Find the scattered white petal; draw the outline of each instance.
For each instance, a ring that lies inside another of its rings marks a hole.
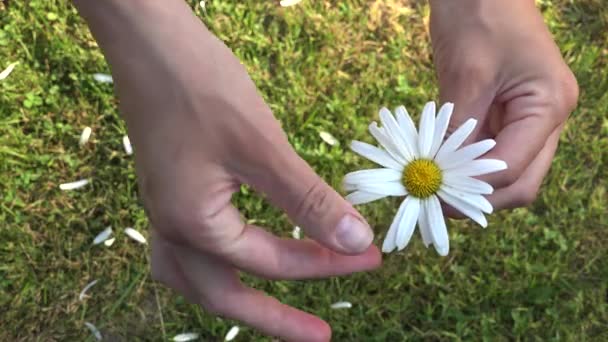
[[[88,142],[91,135],[92,131],[91,127],[86,126],[83,130],[80,137],[79,144],[81,146],[85,145]]]
[[[179,334],[173,337],[173,341],[176,342],[184,342],[191,341],[195,340],[199,338],[199,334],[197,333],[181,333],[183,334]]]
[[[292,237],[295,239],[301,239],[301,228],[299,226],[295,226],[293,229],[292,233]]]
[[[148,243],[147,242],[144,236],[138,231],[130,227],[128,227],[124,230],[126,234],[134,240],[140,243],[144,244]]]
[[[293,6],[301,2],[303,0],[281,0],[280,3],[280,4],[282,7],[286,7]]]
[[[353,205],[357,205],[371,202],[388,196],[380,194],[375,194],[362,191],[354,191],[346,196],[345,199],[350,203]]]
[[[19,62],[14,62],[10,64],[9,63],[8,67],[1,72],[0,73],[0,80],[4,80],[6,78],[11,74],[15,67],[15,66],[19,64]]]
[[[328,132],[323,131],[319,133],[319,135],[323,141],[332,146],[334,146],[338,144],[338,140],[331,134]]]
[[[112,246],[115,241],[115,238],[111,238],[104,241],[104,245],[108,247]]]
[[[102,336],[100,332],[92,323],[86,322],[85,321],[85,326],[89,329],[96,339],[96,340],[100,341],[102,340]]]
[[[342,301],[338,302],[331,304],[331,308],[334,309],[345,309],[352,308],[352,303],[351,303],[347,301]]]
[[[86,294],[86,292],[98,282],[98,280],[93,280],[83,288],[79,295],[79,300],[83,300]]]
[[[199,2],[200,7],[204,10],[202,11],[206,11],[206,2],[203,0]]]
[[[111,75],[100,73],[95,73],[93,76],[93,77],[97,82],[104,83],[113,83],[113,79]]]
[[[101,243],[106,241],[111,235],[112,233],[112,228],[109,226],[102,231],[94,238],[93,245],[97,245]]]
[[[127,155],[131,155],[133,152],[132,145],[131,145],[129,137],[126,135],[122,138],[123,145],[125,152]]]
[[[225,341],[231,341],[238,335],[239,331],[240,330],[238,326],[233,326],[228,332],[225,337]]]
[[[65,191],[69,190],[73,190],[81,188],[87,185],[90,181],[87,179],[83,179],[81,180],[75,181],[73,182],[60,184],[59,187],[60,189]]]

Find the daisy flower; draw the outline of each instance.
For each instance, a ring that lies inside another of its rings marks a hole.
[[[449,241],[447,229],[441,206],[440,199],[484,227],[488,225],[484,213],[490,214],[493,210],[492,206],[484,196],[493,192],[492,186],[473,177],[506,169],[507,165],[504,161],[492,159],[477,159],[493,148],[496,144],[494,140],[488,139],[460,147],[473,131],[478,121],[471,118],[444,140],[454,106],[451,102],[443,105],[435,117],[435,102],[430,102],[425,105],[422,113],[418,132],[405,107],[401,106],[396,109],[396,117],[386,108],[380,109],[381,128],[374,121],[369,127],[369,131],[381,146],[381,148],[359,141],[352,141],[351,149],[358,154],[384,167],[348,173],[344,179],[344,190],[352,192],[345,198],[355,205],[366,203],[390,196],[405,196],[385,237],[381,250],[386,253],[405,248],[410,240],[417,222],[425,246],[433,245],[437,252],[444,257],[449,251]]]

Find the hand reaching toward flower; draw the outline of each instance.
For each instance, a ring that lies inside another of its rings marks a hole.
[[[292,279],[325,277],[372,269],[380,265],[380,252],[371,244],[373,237],[371,229],[357,211],[318,176],[291,148],[278,122],[257,92],[245,69],[226,46],[207,30],[182,0],[119,0],[97,1],[77,0],[76,4],[89,24],[111,66],[122,113],[126,120],[136,154],[136,166],[141,193],[152,227],[152,275],[210,312],[241,321],[266,333],[292,341],[328,341],[331,333],[328,324],[312,315],[287,306],[273,298],[240,283],[238,270],[271,279]],[[261,228],[244,222],[237,209],[231,205],[231,197],[241,184],[248,184],[268,196],[269,200],[290,215],[312,240],[281,239]]]
[[[577,102],[578,90],[576,80],[564,61],[546,26],[540,13],[532,0],[497,1],[461,0],[457,1],[431,0],[431,12],[430,29],[436,67],[440,85],[440,100],[455,103],[455,112],[447,133],[452,132],[469,118],[478,119],[478,125],[466,143],[489,138],[496,139],[496,147],[484,157],[504,160],[508,166],[508,170],[481,177],[495,188],[495,192],[487,197],[496,209],[511,208],[530,204],[535,198],[543,179],[550,167],[564,123]]]

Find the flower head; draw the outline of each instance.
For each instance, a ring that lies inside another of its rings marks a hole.
[[[488,225],[484,213],[492,213],[493,207],[483,195],[491,194],[494,190],[490,185],[473,177],[506,169],[508,165],[503,161],[492,159],[477,159],[493,148],[496,143],[491,138],[460,147],[473,131],[477,122],[473,119],[469,119],[444,141],[449,122],[454,106],[450,103],[444,104],[435,117],[435,102],[429,102],[425,106],[421,116],[418,132],[411,118],[403,105],[395,109],[396,117],[385,107],[380,110],[381,128],[374,121],[369,127],[369,131],[382,147],[378,147],[359,141],[352,141],[351,148],[354,152],[382,166],[383,168],[355,171],[346,175],[344,179],[344,188],[351,192],[346,198],[353,204],[361,204],[371,202],[389,196],[406,196],[398,210],[383,243],[382,250],[387,253],[396,249],[401,250],[409,243],[417,222],[425,246],[432,244],[438,253],[445,256],[449,251],[449,242],[447,230],[441,206],[440,199],[484,227]]]

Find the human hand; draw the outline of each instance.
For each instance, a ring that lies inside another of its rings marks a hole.
[[[245,69],[226,46],[209,32],[182,1],[107,1],[93,5],[85,0],[78,2],[111,66],[122,113],[126,120],[135,151],[136,167],[141,193],[152,227],[152,275],[210,312],[241,321],[269,334],[292,341],[328,341],[331,334],[328,324],[312,315],[287,306],[274,299],[244,285],[239,281],[238,270],[269,279],[293,279],[325,277],[372,269],[381,263],[380,251],[372,244],[373,232],[358,212],[318,176],[293,150],[279,124],[249,78]],[[230,200],[241,184],[249,184],[288,214],[313,240],[280,239],[260,227],[245,223]],[[104,23],[110,17],[111,25]]]
[[[484,157],[504,160],[508,166],[508,170],[480,177],[494,186],[495,192],[487,197],[495,209],[512,208],[532,204],[553,159],[564,124],[577,102],[578,90],[576,79],[564,61],[543,20],[542,16],[532,0],[496,1],[465,0],[453,1],[431,0],[430,30],[442,101],[455,103],[455,109],[448,132],[452,132],[469,118],[477,119],[478,123],[468,142],[489,138],[496,139],[497,145]]]

